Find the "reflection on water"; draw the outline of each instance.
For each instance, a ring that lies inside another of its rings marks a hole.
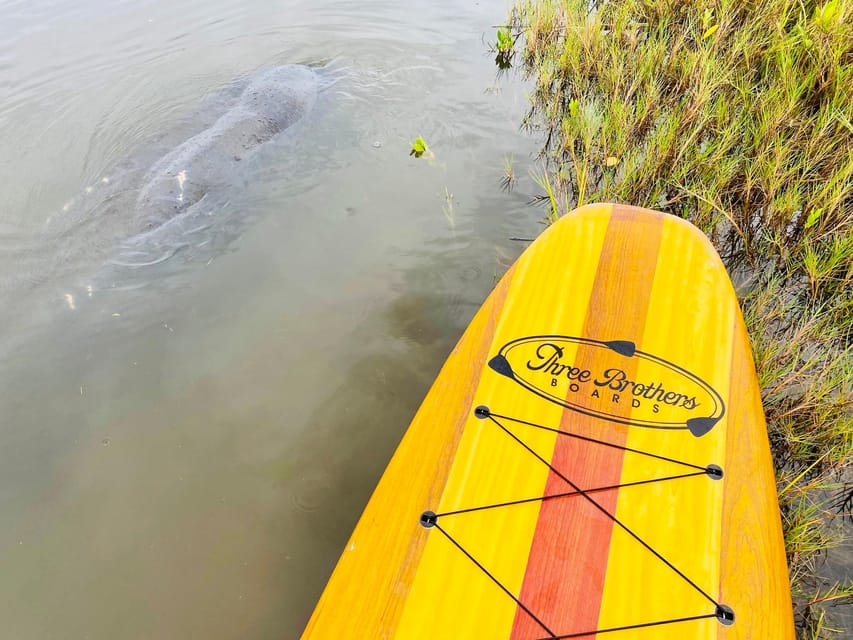
[[[536,234],[540,212],[525,207],[524,178],[514,194],[499,191],[505,156],[514,155],[522,177],[536,143],[517,133],[525,108],[523,89],[496,78],[481,38],[504,16],[504,4],[453,0],[285,3],[190,0],[179,8],[162,0],[131,2],[39,0],[5,3],[0,28],[0,186],[0,619],[9,638],[277,638],[298,636],[352,527],[403,431],[450,349],[496,279],[524,246],[508,238]],[[300,133],[261,147],[249,168],[228,175],[210,233],[161,262],[135,269],[106,264],[125,234],[143,170],[215,121],[217,105],[239,94],[242,80],[261,69],[291,62],[323,67],[338,80],[321,95]],[[422,134],[436,155],[432,164],[408,157],[409,143]],[[73,199],[107,204],[64,208]],[[72,209],[81,219],[72,225],[62,216]]]

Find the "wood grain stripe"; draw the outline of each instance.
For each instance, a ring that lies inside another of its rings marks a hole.
[[[585,498],[577,497],[542,502],[520,597],[556,634],[596,630],[607,565],[608,552],[613,523]],[[643,336],[664,216],[639,216],[630,210],[614,206],[601,254],[595,282],[584,325],[584,337],[603,340],[629,340],[639,343]],[[560,436],[550,463],[582,489],[617,484],[621,475],[623,453],[618,450]],[[624,445],[627,427],[566,411],[561,420],[560,429]],[[519,607],[516,614],[511,635],[512,640],[529,640],[543,637],[542,628]],[[594,500],[611,513],[615,511],[618,491],[595,494]],[[564,480],[551,471],[547,480],[546,494],[569,490]],[[630,399],[614,405],[614,415],[630,415]],[[592,355],[581,355],[578,366],[591,369]]]
[[[791,609],[790,587],[784,559],[784,547],[772,461],[754,365],[743,321],[739,314],[735,321],[732,363],[732,377],[726,450],[727,462],[722,514],[721,573],[719,600],[735,610],[736,622],[730,627],[719,626],[718,640],[762,640],[766,638],[792,640],[795,634]]]

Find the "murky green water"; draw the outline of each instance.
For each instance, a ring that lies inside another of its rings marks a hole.
[[[4,637],[22,640],[52,638],[297,638],[369,493],[445,356],[498,276],[523,247],[508,238],[536,234],[540,212],[526,206],[528,179],[509,195],[499,188],[505,156],[514,154],[518,172],[525,175],[537,143],[517,132],[526,107],[522,88],[506,79],[496,83],[494,65],[481,38],[504,19],[504,3],[441,1],[293,2],[41,0],[0,0],[0,514],[0,617]],[[231,83],[262,68],[285,63],[313,64],[333,80],[300,128],[267,146],[235,176],[211,233],[165,262],[148,268],[114,269],[105,266],[127,227],[121,198],[138,187],[138,171],[209,124]],[[422,133],[436,153],[433,163],[408,157],[408,142]],[[67,225],[69,210],[84,217]]]

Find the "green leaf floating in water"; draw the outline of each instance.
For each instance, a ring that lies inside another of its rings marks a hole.
[[[429,149],[429,148],[422,136],[418,136],[415,141],[411,143],[412,148],[409,155],[418,158],[422,157]]]

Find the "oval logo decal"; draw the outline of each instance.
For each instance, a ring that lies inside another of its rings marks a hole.
[[[583,414],[619,423],[644,427],[670,429],[687,429],[697,437],[709,432],[725,413],[724,403],[719,393],[693,373],[660,357],[638,350],[633,342],[620,340],[604,341],[572,336],[546,335],[519,338],[506,343],[488,363],[491,368],[539,396],[557,404]],[[632,410],[626,415],[628,406]]]

